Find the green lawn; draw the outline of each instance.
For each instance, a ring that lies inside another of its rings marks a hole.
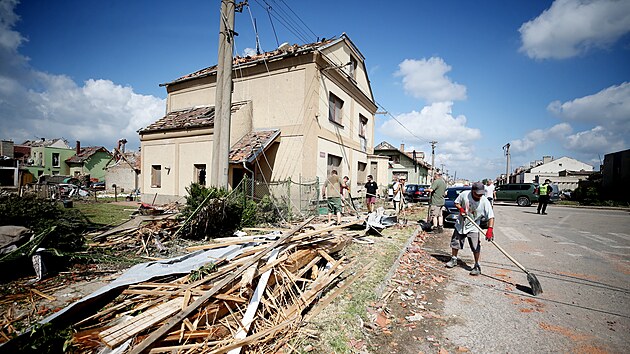
[[[90,222],[98,226],[117,225],[130,219],[130,215],[133,213],[134,207],[126,205],[119,205],[108,202],[78,202],[74,201],[74,207],[83,213]]]

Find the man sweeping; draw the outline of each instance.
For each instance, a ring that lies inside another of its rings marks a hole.
[[[474,182],[470,191],[464,191],[455,199],[455,206],[460,210],[460,215],[456,222],[454,231],[451,239],[452,257],[446,264],[446,267],[451,268],[456,267],[458,259],[457,257],[459,250],[463,249],[465,241],[467,239],[474,256],[475,264],[470,274],[474,276],[481,274],[481,269],[479,264],[481,247],[480,240],[480,234],[478,230],[465,215],[469,215],[478,226],[482,218],[488,219],[488,228],[486,232],[486,240],[489,241],[493,240],[494,213],[491,205],[485,195],[484,185],[480,182]]]

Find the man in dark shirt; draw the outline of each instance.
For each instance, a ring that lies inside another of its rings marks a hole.
[[[446,183],[441,176],[441,172],[435,170],[434,175],[433,182],[430,187],[427,191],[431,192],[430,209],[430,216],[432,220],[433,226],[438,234],[439,233],[443,232],[443,216],[442,214],[445,203],[445,199],[444,197],[447,187]]]
[[[376,202],[378,187],[377,183],[373,181],[373,176],[368,174],[367,178],[368,182],[365,184],[366,194],[366,202],[367,208],[370,213],[374,211],[374,206]]]

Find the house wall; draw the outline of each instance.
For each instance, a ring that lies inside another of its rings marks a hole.
[[[630,149],[605,155],[604,158],[602,172],[602,188],[603,195],[606,199],[619,200],[630,202],[630,188],[627,187],[630,185]]]
[[[141,183],[142,189],[141,201],[146,202],[152,202],[155,196],[156,204],[164,204],[179,200],[186,195],[186,188],[197,179],[194,173],[194,164],[205,164],[210,167],[212,163],[213,140],[212,129],[206,129],[202,131],[152,134],[145,135],[141,141],[142,167]],[[157,187],[151,185],[153,165],[161,165],[161,186]]]
[[[117,165],[114,165],[107,168],[105,176],[106,185],[106,189],[110,191],[113,190],[114,183],[120,193],[129,193],[139,187],[139,177],[133,169],[125,162],[121,160]]]
[[[105,177],[106,173],[105,169],[104,169],[111,157],[109,153],[103,151],[99,151],[94,154],[86,160],[81,164],[77,163],[71,163],[68,168],[70,176],[75,176],[75,173],[84,174],[89,174],[91,179],[97,179],[100,181],[105,181]]]
[[[299,55],[269,62],[265,65],[256,65],[236,69],[232,101],[251,101],[250,130],[279,128],[281,132],[279,145],[276,152],[271,180],[311,180],[317,177],[322,181],[326,178],[327,153],[342,157],[344,166],[340,174],[348,175],[356,185],[358,162],[368,163],[367,155],[373,152],[374,114],[377,108],[374,104],[363,64],[359,62],[356,73],[356,80],[352,82],[335,70],[319,70],[327,65],[317,52],[305,55]],[[171,179],[163,179],[161,193],[169,196],[185,192],[181,183],[189,180],[188,161],[181,150],[163,151],[165,142],[152,141],[160,135],[145,134],[142,138],[142,159],[144,175],[142,184],[144,194],[152,197],[156,191],[150,187],[150,165],[165,159],[176,159],[172,154],[181,156],[180,176],[172,177],[179,186],[167,186]],[[214,103],[216,86],[216,76],[210,76],[168,86],[167,112]],[[329,91],[344,101],[342,124],[336,124],[328,120]],[[343,63],[349,62],[349,48],[343,49],[343,41],[328,50]],[[359,113],[367,118],[366,136],[367,144],[362,148],[359,136]],[[245,130],[247,119],[233,116],[232,122]],[[191,148],[188,154],[194,154],[199,148]],[[178,141],[171,140],[170,144],[182,144]],[[150,135],[151,143],[143,141]],[[232,139],[232,144],[238,140]]]
[[[35,147],[31,148],[31,157],[34,161],[34,165],[25,167],[28,171],[36,177],[36,178],[41,175],[70,175],[70,168],[65,162],[65,160],[75,155],[75,149],[51,147],[48,147]],[[53,167],[53,153],[59,153],[59,167]],[[41,152],[42,159],[39,158]]]

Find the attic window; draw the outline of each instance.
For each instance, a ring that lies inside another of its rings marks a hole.
[[[342,109],[344,102],[338,97],[332,93],[329,93],[329,120],[342,126]]]
[[[356,79],[356,69],[358,64],[356,59],[355,58],[351,56],[350,58],[350,62],[348,63],[348,67],[347,71],[349,76],[354,79]]]

